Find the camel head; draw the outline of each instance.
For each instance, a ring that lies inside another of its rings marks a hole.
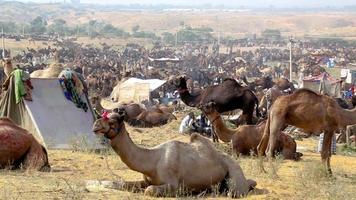
[[[214,102],[210,102],[205,104],[200,104],[198,107],[201,111],[207,115],[215,114],[219,114],[217,110],[216,109],[216,103]]]
[[[95,121],[92,129],[95,134],[98,135],[102,135],[107,138],[109,139],[113,139],[114,138],[121,132],[122,128],[124,128],[124,119],[126,115],[126,113],[124,109],[118,109],[118,111],[113,113],[108,116],[108,114],[104,112],[103,116]]]
[[[180,75],[178,76],[177,76],[171,79],[169,82],[175,86],[175,87],[183,89],[187,89],[187,85],[186,80],[187,82],[187,77],[184,75]]]

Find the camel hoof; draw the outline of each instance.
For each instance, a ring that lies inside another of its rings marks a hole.
[[[154,190],[154,186],[149,186],[145,189],[144,194],[146,196],[158,197],[158,195],[155,189]]]
[[[248,178],[247,182],[249,186],[249,187],[250,192],[252,190],[257,186],[257,182],[253,180],[249,179]]]
[[[331,169],[328,169],[327,172],[328,176],[331,177],[332,177],[333,174]]]

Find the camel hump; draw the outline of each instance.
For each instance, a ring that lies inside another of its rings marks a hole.
[[[300,88],[302,89],[298,89],[297,92],[296,90],[294,94],[297,95],[297,94],[306,93],[317,96],[321,96],[321,95],[309,89],[305,88]]]
[[[222,83],[224,85],[228,85],[231,86],[229,85],[236,87],[241,87],[241,86],[235,79],[229,78],[225,78]]]
[[[210,141],[199,134],[195,133],[193,133],[190,138],[190,141],[191,143],[196,142],[209,143]]]

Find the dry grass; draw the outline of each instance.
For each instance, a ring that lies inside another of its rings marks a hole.
[[[121,162],[118,156],[111,150],[99,153],[89,152],[77,152],[58,150],[49,150],[50,162],[52,166],[53,172],[49,173],[44,173],[24,171],[0,171],[0,199],[121,199],[154,199],[145,196],[141,193],[133,193],[113,190],[93,192],[88,192],[85,188],[85,181],[90,180],[117,180],[121,178],[125,180],[140,180],[142,176],[138,173],[130,170],[125,164]],[[356,181],[356,161],[355,157],[337,155],[332,157],[332,166],[334,173],[333,178],[327,178],[322,171],[319,154],[314,153],[317,142],[316,138],[311,138],[303,141],[297,141],[299,147],[303,147],[304,158],[301,162],[285,161],[277,158],[274,162],[274,166],[277,170],[278,178],[274,177],[267,162],[265,163],[268,173],[260,173],[258,166],[258,159],[251,157],[236,158],[244,170],[246,176],[256,180],[258,184],[258,190],[244,199],[355,199],[354,192]],[[165,126],[159,128],[145,129],[128,128],[135,143],[149,147],[156,145],[171,139],[188,142],[190,137],[177,134],[179,122],[174,122]],[[219,150],[229,152],[231,148],[225,144],[217,144]],[[185,197],[183,196],[179,198],[189,199],[197,197],[191,196]],[[214,198],[213,194],[207,194],[207,198]],[[216,197],[223,200],[226,197]]]

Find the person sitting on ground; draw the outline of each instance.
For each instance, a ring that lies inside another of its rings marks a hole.
[[[210,123],[209,121],[203,113],[202,114],[198,116],[194,124],[192,125],[197,129],[195,130],[199,133],[201,133],[207,136],[211,136],[211,128]]]
[[[188,134],[192,132],[193,126],[194,120],[195,122],[195,117],[193,112],[190,112],[182,121],[179,128],[179,133],[183,134],[188,133]]]

